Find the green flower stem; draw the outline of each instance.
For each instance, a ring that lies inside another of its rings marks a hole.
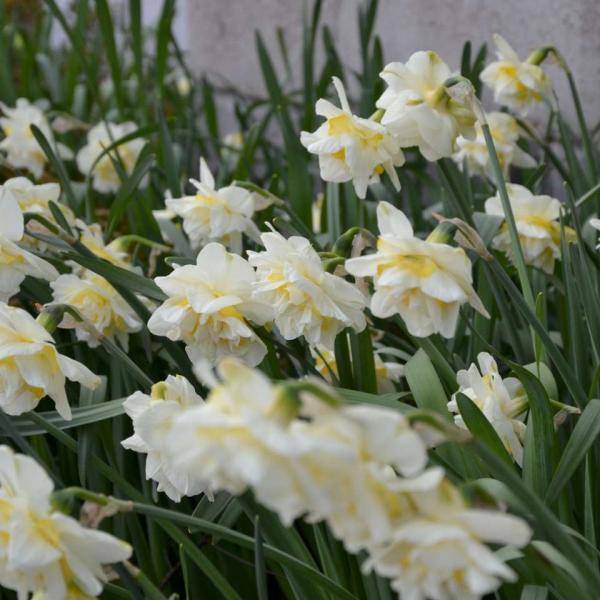
[[[506,186],[489,126],[487,123],[482,123],[482,128],[495,178],[511,240],[514,261],[518,274],[523,294],[527,303],[532,310],[535,311],[535,301],[530,283],[528,277],[523,253],[513,212],[511,206]]]

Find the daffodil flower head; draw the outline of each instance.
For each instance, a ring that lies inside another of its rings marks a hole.
[[[343,278],[325,271],[319,256],[306,238],[294,236],[287,239],[277,232],[273,231],[260,235],[266,250],[259,252],[249,251],[249,263],[256,268],[257,281],[254,287],[257,298],[274,309],[274,320],[282,336],[288,341],[302,336],[312,345],[323,345],[328,348],[333,347],[335,337],[343,328],[352,327],[356,332],[364,329],[366,322],[364,314],[365,298],[356,286]]]
[[[90,271],[85,271],[81,275],[69,274],[61,274],[51,285],[53,292],[53,301],[58,304],[66,304],[72,306],[101,335],[113,340],[118,340],[123,348],[127,351],[129,334],[139,331],[142,326],[142,322],[131,307],[105,278]],[[90,332],[89,328],[81,327],[79,323],[66,313],[60,327],[75,329],[77,339],[84,341],[92,348],[97,347],[100,343],[99,339]]]
[[[54,217],[49,206],[50,201],[56,203],[69,225],[75,225],[75,216],[69,207],[59,202],[61,190],[59,184],[53,182],[36,185],[25,177],[15,177],[7,180],[0,187],[10,192],[14,197],[23,213],[39,216],[56,225]],[[48,248],[46,242],[30,236],[26,232],[19,244],[42,251]],[[44,225],[35,220],[31,219],[28,224],[28,230],[33,233],[46,235],[50,233]]]
[[[183,219],[183,228],[194,248],[198,248],[208,242],[219,242],[224,243],[229,239],[241,237],[242,232],[255,240],[259,240],[259,231],[252,219],[255,212],[267,206],[261,197],[242,187],[231,185],[216,189],[216,181],[205,160],[200,158],[200,180],[190,180],[196,189],[196,194],[179,198],[166,198],[165,205]]]
[[[13,169],[28,169],[37,179],[43,174],[47,159],[45,153],[39,145],[31,130],[31,125],[37,126],[49,143],[55,146],[58,153],[65,159],[72,156],[71,151],[63,145],[55,142],[53,133],[47,120],[42,110],[24,98],[18,98],[15,107],[9,107],[0,102],[0,107],[5,116],[0,117],[0,125],[5,137],[0,143],[0,149],[6,153],[6,161]]]
[[[65,378],[78,382],[88,388],[93,389],[99,385],[100,379],[82,364],[57,352],[54,342],[48,331],[24,310],[0,302],[0,406],[7,414],[18,415],[34,409],[42,398],[47,395],[53,400],[60,415],[68,421],[72,416],[65,389]]]
[[[215,365],[223,357],[231,355],[238,356],[253,366],[258,365],[266,353],[266,347],[253,330],[252,324],[263,325],[271,320],[273,315],[272,308],[255,295],[253,288],[257,276],[246,260],[236,254],[230,253],[220,244],[214,242],[206,245],[198,255],[196,264],[178,267],[168,276],[155,278],[157,284],[169,298],[152,314],[147,326],[153,334],[165,336],[172,340],[181,340],[186,344],[188,353],[194,361],[203,358]]]
[[[552,83],[542,68],[530,60],[522,61],[517,54],[501,35],[495,34],[494,39],[498,61],[493,62],[484,69],[480,76],[481,81],[494,90],[495,101],[517,112],[522,115],[526,115],[531,106],[548,98],[552,89]]]
[[[301,141],[308,151],[319,156],[321,178],[325,181],[338,183],[352,181],[357,195],[361,199],[365,197],[368,185],[379,181],[381,174],[386,172],[396,190],[400,190],[400,183],[395,168],[404,164],[404,156],[397,141],[382,124],[374,120],[357,117],[352,112],[342,82],[335,76],[333,82],[339,97],[341,109],[324,99],[318,99],[316,106],[317,114],[327,119],[314,133],[302,131]]]
[[[182,496],[191,496],[199,494],[206,486],[205,482],[193,477],[193,472],[180,471],[169,459],[165,448],[167,437],[172,428],[175,418],[188,409],[202,404],[203,400],[195,391],[189,381],[182,376],[168,376],[166,380],[153,385],[150,395],[138,391],[128,397],[124,404],[126,414],[131,418],[134,430],[134,434],[121,442],[123,447],[146,455],[146,479],[152,479],[158,483],[158,491],[164,492],[171,500],[179,502]]]
[[[128,559],[133,551],[128,544],[104,532],[86,528],[73,518],[55,510],[51,501],[54,485],[42,467],[29,456],[14,453],[8,446],[0,446],[0,505],[2,509],[0,519],[0,586],[16,591],[19,598],[28,598],[32,593],[36,597],[51,600],[64,600],[72,598],[94,598],[100,595],[107,578],[101,566]]]
[[[377,209],[378,224],[380,231],[376,253],[346,260],[345,267],[348,272],[357,277],[372,277],[375,290],[370,303],[371,312],[377,317],[388,318],[396,313],[402,317],[410,334],[424,338],[437,332],[448,338],[454,335],[460,307],[467,302],[484,315],[488,315],[472,286],[471,264],[464,250],[460,248],[416,238],[410,223],[403,212],[386,202],[380,202]]]
[[[109,152],[104,151],[124,137],[136,131],[139,127],[133,122],[126,122],[119,124],[108,122],[100,122],[88,131],[86,145],[81,148],[76,157],[77,166],[84,176],[92,174],[92,186],[100,193],[114,193],[121,187],[122,182],[113,160],[119,162],[127,175],[132,173],[139,156],[145,144],[143,139],[137,138],[121,143],[115,148]],[[142,187],[148,179],[144,178],[140,183]]]
[[[20,286],[26,276],[34,277],[51,281],[58,277],[58,272],[51,264],[35,255],[20,247],[18,243],[22,240],[25,231],[23,214],[12,191],[3,185],[0,189],[0,210],[2,210],[2,219],[0,219],[0,302],[6,302],[19,291]]]
[[[451,156],[455,150],[457,137],[461,135],[471,139],[474,135],[475,115],[470,107],[470,103],[451,96],[445,87],[453,74],[450,69],[434,51],[421,51],[413,54],[406,63],[395,62],[387,65],[380,75],[388,86],[377,102],[377,107],[385,111],[381,122],[395,137],[402,148],[416,146],[426,159],[432,161]]]
[[[503,443],[506,449],[518,465],[522,467],[523,455],[523,442],[525,438],[526,425],[523,421],[523,414],[527,409],[527,396],[519,380],[515,378],[501,378],[496,362],[490,354],[483,352],[478,355],[478,366],[472,363],[468,370],[460,370],[457,375],[457,381],[460,387],[457,393],[463,394],[475,403],[489,421]],[[459,426],[466,429],[465,423],[459,413],[458,406],[455,393],[447,406],[450,411],[457,414],[454,422]]]
[[[521,149],[517,143],[519,138],[519,128],[516,119],[507,113],[493,112],[486,115],[488,123],[500,165],[505,176],[511,166],[523,168],[532,168],[536,166],[536,162],[534,158]],[[457,151],[452,158],[461,166],[465,160],[471,174],[486,176],[492,180],[494,176],[488,150],[481,126],[478,122],[475,128],[476,137],[470,140],[461,136],[457,139]]]
[[[525,261],[529,265],[540,269],[549,274],[554,271],[555,261],[561,259],[560,246],[561,229],[560,220],[561,204],[558,200],[547,195],[535,195],[526,187],[516,184],[507,184],[507,191]],[[500,228],[499,233],[494,237],[493,247],[506,253],[512,261],[513,253],[511,239],[507,224],[505,222]],[[499,193],[489,199],[485,202],[485,211],[489,214],[505,217],[503,208]],[[571,227],[563,226],[567,242],[575,241],[575,232]]]

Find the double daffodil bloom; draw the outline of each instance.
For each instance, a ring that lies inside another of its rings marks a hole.
[[[459,135],[468,138],[474,137],[475,115],[469,105],[449,95],[447,87],[453,74],[450,69],[434,51],[421,51],[413,54],[406,63],[395,62],[387,65],[381,74],[388,86],[377,102],[377,107],[386,111],[380,121],[395,137],[401,148],[416,146],[426,159],[432,161],[451,156],[456,148],[456,141]]]
[[[275,231],[260,235],[265,251],[248,253],[250,264],[256,268],[257,281],[254,285],[256,298],[273,308],[275,324],[284,338],[290,340],[303,336],[311,345],[323,345],[328,348],[333,348],[335,337],[343,328],[350,327],[357,331],[362,331],[366,324],[364,313],[366,299],[357,287],[343,278],[325,271],[321,259],[308,240],[299,236],[293,236],[287,239]]]
[[[490,354],[483,352],[477,356],[479,367],[472,363],[468,370],[460,370],[457,375],[457,381],[460,387],[457,393],[462,393],[475,403],[489,421],[503,443],[506,449],[518,465],[522,467],[523,457],[523,444],[525,437],[526,426],[522,419],[522,415],[527,409],[527,396],[519,380],[511,377],[503,379],[500,375],[495,361]],[[459,413],[457,402],[455,393],[448,405],[450,412]],[[458,413],[454,422],[461,427],[466,428],[465,423]]]
[[[252,328],[251,323],[262,325],[271,320],[273,315],[272,307],[254,295],[253,288],[257,277],[247,261],[238,255],[227,252],[222,245],[214,242],[205,246],[198,255],[196,264],[177,267],[169,276],[155,278],[157,284],[169,298],[154,312],[147,325],[152,333],[165,336],[172,340],[181,340],[188,346],[187,350],[193,360],[204,358],[215,365],[223,357],[231,355],[239,357],[252,366],[259,364],[267,352],[265,345]]]
[[[464,249],[433,241],[419,239],[414,236],[412,226],[402,211],[385,202],[380,202],[377,209],[377,216],[380,233],[376,253],[350,259],[345,262],[346,271],[357,277],[372,277],[375,291],[370,304],[371,311],[376,317],[387,318],[397,313],[402,317],[410,334],[421,338],[437,333],[449,338],[454,335],[460,306],[468,302],[483,315],[488,315],[472,286],[471,264]]]
[[[58,352],[52,337],[45,328],[23,309],[12,307],[0,302],[0,406],[7,414],[18,415],[34,409],[42,398],[47,395],[54,401],[58,413],[65,419],[71,420],[71,411],[65,389],[65,379],[78,382],[88,388],[93,389],[99,385],[100,379],[82,364]]]
[[[517,143],[519,138],[519,128],[516,119],[507,113],[493,112],[486,115],[488,123],[500,165],[505,175],[511,166],[523,168],[532,168],[536,166],[536,162],[534,158],[521,149]],[[481,126],[478,122],[475,128],[476,134],[475,139],[470,140],[461,136],[457,140],[458,151],[453,155],[453,159],[460,164],[466,161],[470,173],[488,177],[493,180],[494,176],[488,150]]]
[[[103,584],[108,580],[102,566],[126,560],[131,556],[132,550],[128,544],[105,532],[86,528],[73,518],[54,509],[50,499],[55,487],[44,469],[29,456],[14,453],[9,447],[2,445],[0,452],[0,586],[16,591],[19,598],[37,598],[47,600],[68,600],[96,598],[102,593]]]
[[[530,190],[523,186],[515,184],[507,184],[507,191],[524,257],[526,264],[540,269],[549,274],[553,273],[556,260],[560,260],[560,244],[561,228],[559,220],[561,208],[561,204],[558,200],[547,195],[534,195]],[[513,250],[508,226],[505,222],[501,227],[499,233],[494,237],[493,246],[504,252],[513,260]],[[485,213],[501,216],[505,216],[499,193],[488,199],[485,204]],[[575,233],[572,228],[565,226],[564,230],[567,241],[574,241]]]
[[[50,144],[55,146],[56,151],[65,159],[72,158],[72,153],[66,146],[55,142],[52,130],[42,110],[24,98],[18,98],[15,107],[9,107],[0,102],[0,107],[5,116],[0,117],[0,125],[5,137],[0,143],[0,149],[6,153],[6,161],[13,169],[28,169],[37,179],[43,174],[47,159],[45,154],[31,131],[31,125],[37,126]]]
[[[539,53],[535,51],[526,61],[522,61],[510,45],[499,35],[495,33],[494,38],[498,60],[488,65],[482,72],[480,76],[481,81],[493,89],[495,101],[500,104],[525,115],[532,105],[540,102],[551,93],[552,86],[551,82],[541,67],[536,63]]]
[[[134,122],[126,122],[119,124],[108,122],[101,122],[90,129],[87,135],[87,144],[78,151],[76,158],[77,165],[81,173],[85,176],[92,172],[92,186],[98,191],[104,193],[116,193],[122,185],[122,181],[112,160],[119,160],[127,176],[132,173],[140,153],[146,142],[141,138],[136,138],[120,144],[114,149],[108,153],[104,153],[105,150],[120,139],[136,131],[138,127]]]
[[[58,272],[51,264],[19,246],[18,242],[22,240],[25,232],[23,215],[11,190],[5,186],[0,189],[0,210],[2,214],[0,221],[0,302],[6,302],[19,291],[20,286],[26,276],[34,277],[51,281],[58,277]]]
[[[321,178],[325,181],[338,183],[352,181],[357,195],[361,199],[365,197],[367,188],[369,184],[379,181],[381,174],[386,172],[396,190],[400,190],[400,183],[395,168],[404,164],[404,157],[398,142],[383,125],[372,119],[359,118],[352,113],[342,82],[335,76],[333,82],[340,101],[341,109],[324,99],[318,99],[315,112],[327,120],[313,133],[302,131],[301,141],[308,151],[319,156]]]

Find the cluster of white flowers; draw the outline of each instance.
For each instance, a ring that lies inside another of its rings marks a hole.
[[[65,389],[65,378],[78,382],[87,387],[93,389],[99,385],[100,379],[82,364],[64,355],[57,352],[52,337],[45,328],[23,309],[12,307],[0,302],[0,406],[7,414],[18,415],[35,408],[41,399],[47,395],[54,401],[58,413],[65,419],[71,419],[71,412]]]
[[[266,354],[266,347],[251,325],[265,325],[274,322],[283,337],[290,340],[303,336],[312,345],[322,345],[332,349],[335,337],[344,327],[352,327],[358,331],[364,329],[366,322],[364,314],[365,298],[355,286],[338,276],[326,272],[319,256],[306,238],[292,237],[287,240],[277,232],[267,232],[260,237],[267,250],[260,252],[250,252],[248,261],[235,254],[227,252],[224,246],[215,242],[207,244],[198,255],[196,264],[177,267],[170,275],[154,279],[168,298],[153,314],[147,325],[152,333],[183,341],[192,360],[204,359],[215,365],[224,356],[237,356],[252,366],[259,364]]]
[[[55,141],[53,133],[47,120],[42,110],[24,98],[18,98],[16,106],[11,108],[0,102],[0,107],[5,116],[0,118],[0,125],[5,137],[0,143],[0,149],[6,153],[6,163],[14,169],[27,169],[37,178],[42,177],[47,160],[46,155],[38,143],[31,130],[31,125],[37,126],[47,140],[58,152],[64,158],[71,158],[72,154],[69,148]]]
[[[77,598],[94,598],[99,596],[107,579],[103,566],[128,559],[133,551],[128,544],[102,531],[86,528],[73,518],[53,508],[52,497],[54,485],[42,467],[28,456],[14,453],[8,446],[0,446],[0,585],[17,593],[19,598],[47,598],[51,600],[65,600]]]
[[[519,380],[511,377],[504,379],[500,376],[496,362],[490,354],[483,352],[478,355],[479,368],[473,363],[468,370],[462,370],[457,373],[457,381],[459,388],[448,404],[448,408],[451,412],[459,413],[456,394],[461,393],[474,402],[491,424],[509,453],[518,465],[522,467],[523,455],[523,448],[526,426],[522,419],[523,414],[527,408],[527,396]],[[460,427],[465,428],[464,420],[458,413],[454,421]]]
[[[560,249],[561,229],[560,220],[561,204],[558,200],[547,195],[534,195],[530,190],[523,186],[515,184],[506,184],[507,191],[525,261],[529,265],[540,269],[549,274],[553,274],[555,261],[561,257]],[[494,247],[506,253],[512,261],[513,253],[510,235],[507,224],[503,223],[493,242]],[[486,213],[505,217],[499,192],[493,197],[488,199],[485,204]],[[564,225],[564,232],[567,241],[574,241],[576,232],[571,228]]]
[[[414,236],[412,226],[402,211],[385,202],[380,202],[377,209],[378,224],[380,232],[375,253],[346,260],[345,267],[349,273],[358,277],[372,277],[375,289],[369,306],[376,317],[387,318],[397,313],[402,317],[410,334],[423,338],[437,332],[446,337],[452,337],[456,327],[460,306],[467,302],[484,315],[488,315],[472,286],[471,263],[463,249],[432,241],[418,239]]]
[[[260,503],[275,511],[286,525],[303,516],[309,522],[324,521],[350,552],[365,551],[369,557],[364,566],[392,579],[392,585],[404,597],[418,598],[433,597],[477,598],[497,588],[502,580],[515,580],[515,575],[484,543],[523,545],[530,539],[530,529],[521,519],[492,510],[470,508],[440,467],[427,467],[426,445],[404,417],[392,409],[364,405],[344,406],[334,394],[333,390],[315,381],[304,384],[274,385],[262,374],[229,357],[219,364],[220,381],[215,380],[206,401],[201,401],[188,384],[171,378],[155,387],[151,397],[136,394],[127,401],[128,413],[132,415],[136,434],[123,445],[148,454],[148,472],[172,498],[205,490],[208,494],[223,490],[238,495],[250,489]]]
[[[121,164],[126,175],[131,174],[145,143],[142,138],[135,138],[119,144],[113,150],[106,152],[108,148],[117,142],[122,138],[131,134],[137,130],[137,125],[132,122],[126,122],[119,124],[108,122],[101,122],[90,129],[87,136],[87,144],[80,149],[76,157],[77,165],[82,174],[92,176],[94,189],[103,193],[117,192],[123,183],[114,162]]]

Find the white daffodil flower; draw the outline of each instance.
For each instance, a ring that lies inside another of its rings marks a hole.
[[[76,220],[76,224],[80,234],[79,241],[90,251],[98,257],[107,261],[116,266],[126,269],[132,270],[132,266],[127,252],[123,251],[118,240],[113,241],[108,244],[105,243],[101,225],[97,223],[93,223],[89,225],[80,220]],[[82,268],[74,264],[74,268],[76,272],[81,272]]]
[[[375,352],[374,357],[375,369],[378,393],[382,394],[394,392],[395,388],[394,383],[400,380],[403,374],[403,365],[393,362],[384,362],[379,354]],[[315,361],[315,368],[324,379],[329,383],[333,383],[332,376],[338,377],[338,370],[334,352],[322,346],[315,348],[311,348],[311,353]]]
[[[517,54],[501,35],[495,34],[494,39],[498,60],[491,63],[483,70],[480,76],[481,81],[493,89],[495,101],[500,104],[525,115],[532,104],[538,103],[551,94],[552,84],[546,74],[539,65],[533,64],[530,60],[535,54],[526,61],[521,61]]]
[[[24,235],[24,217],[12,192],[4,186],[0,191],[0,210],[2,214],[0,221],[0,302],[7,302],[9,298],[18,292],[21,284],[27,275],[51,281],[58,277],[58,272],[51,264],[22,248],[16,243],[21,241]]]
[[[275,323],[284,339],[291,340],[303,336],[312,345],[322,345],[328,348],[333,348],[335,337],[343,328],[350,327],[361,332],[366,325],[364,310],[366,300],[358,288],[341,277],[325,272],[319,256],[307,239],[296,235],[286,239],[275,231],[260,235],[266,250],[259,252],[248,251],[249,261],[257,270],[256,297],[266,304],[272,306],[275,312]]]
[[[392,579],[392,587],[403,597],[424,600],[428,598],[455,598],[476,600],[499,587],[503,581],[515,581],[516,575],[483,543],[505,544],[520,547],[528,543],[532,532],[523,519],[494,510],[469,508],[458,489],[444,477],[443,470],[438,467],[433,467],[413,479],[398,480],[395,485],[396,495],[391,497],[388,509],[397,519],[384,542],[375,544],[368,549],[369,557],[363,567],[367,572],[373,569],[379,574]]]
[[[522,467],[523,459],[523,444],[525,437],[526,426],[522,419],[522,415],[527,409],[527,396],[519,380],[515,378],[501,378],[496,362],[490,354],[483,352],[478,355],[479,368],[473,363],[468,370],[460,370],[457,375],[457,381],[460,387],[457,393],[461,393],[474,402],[491,424],[509,453],[518,465]],[[466,429],[466,425],[460,415],[456,399],[456,393],[448,404],[449,411],[457,414],[454,420],[457,425]]]
[[[554,271],[555,261],[561,259],[560,246],[561,227],[560,220],[561,204],[558,200],[547,195],[535,195],[526,187],[515,184],[506,184],[507,191],[524,257],[526,264],[540,269],[549,274]],[[511,239],[507,224],[504,223],[493,241],[493,247],[506,253],[513,261],[513,253]],[[499,193],[488,199],[485,204],[485,213],[501,216],[505,216]],[[575,241],[575,233],[572,228],[565,226],[564,231],[568,242]]]
[[[53,339],[43,326],[24,310],[0,302],[0,408],[9,415],[18,415],[34,409],[42,398],[47,395],[53,400],[60,416],[67,420],[71,420],[71,411],[65,389],[65,378],[80,383],[91,390],[99,385],[100,379],[82,364],[57,352]]]
[[[37,178],[42,176],[47,160],[46,156],[30,129],[31,125],[36,125],[44,135],[47,141],[56,148],[57,152],[65,159],[72,158],[72,153],[66,146],[55,142],[52,130],[42,110],[24,98],[18,98],[15,107],[11,108],[0,102],[0,107],[5,116],[0,118],[0,127],[3,131],[5,137],[0,143],[0,149],[6,153],[6,161],[11,168],[18,169],[27,169]]]
[[[518,518],[495,511],[465,511],[451,519],[439,518],[419,518],[410,520],[393,531],[391,542],[369,551],[370,556],[365,565],[366,570],[374,569],[379,575],[392,579],[392,588],[403,598],[422,600],[430,598],[454,598],[464,600],[476,600],[494,591],[505,581],[512,582],[517,580],[516,575],[484,542],[522,546],[529,541],[531,533],[525,522]]]
[[[385,202],[380,202],[377,209],[378,224],[380,232],[376,253],[346,260],[345,268],[349,273],[358,277],[373,277],[375,292],[371,299],[370,308],[375,317],[387,318],[397,313],[402,317],[410,334],[424,338],[437,332],[448,338],[454,335],[460,307],[467,302],[486,317],[487,313],[472,286],[471,264],[464,250],[441,243],[420,240],[414,236],[412,226],[402,211]]]
[[[75,225],[75,216],[69,207],[59,203],[61,190],[59,184],[53,182],[37,185],[33,183],[26,177],[15,177],[7,180],[0,188],[5,189],[12,194],[17,202],[22,213],[27,213],[40,216],[51,223],[57,224],[49,206],[50,201],[56,203],[69,225]],[[26,232],[19,244],[42,251],[48,248],[44,241],[31,237]],[[35,220],[30,220],[27,226],[30,232],[48,235],[51,234],[44,225]]]
[[[421,51],[413,54],[406,63],[395,62],[387,65],[381,74],[388,86],[377,102],[377,107],[385,110],[381,123],[394,135],[402,148],[417,146],[422,155],[429,161],[451,156],[455,150],[457,137],[461,135],[468,138],[474,137],[474,126],[476,118],[470,107],[449,95],[445,86],[448,79],[454,74],[434,51]]]
[[[259,231],[252,219],[255,212],[264,208],[268,205],[262,197],[242,187],[231,185],[217,189],[215,180],[205,160],[200,158],[200,182],[194,179],[190,180],[197,190],[194,195],[177,198],[166,198],[165,203],[168,208],[182,218],[184,230],[194,248],[198,248],[208,242],[217,241],[230,246],[237,246],[242,232],[257,241],[259,236]]]
[[[522,168],[532,168],[536,166],[536,160],[519,147],[517,143],[519,136],[519,127],[517,122],[509,113],[493,112],[486,115],[491,134],[501,168],[506,176],[511,165]],[[458,151],[453,155],[453,159],[460,164],[466,161],[470,173],[488,177],[492,180],[494,176],[488,150],[481,126],[478,122],[475,127],[476,135],[475,139],[470,140],[461,136],[457,140]]]
[[[34,597],[52,600],[66,600],[77,598],[94,598],[100,595],[107,578],[103,570],[103,565],[123,561],[131,556],[132,550],[129,545],[107,533],[85,528],[76,520],[53,509],[50,499],[54,486],[44,469],[28,456],[14,453],[8,446],[0,446],[0,561],[0,586],[16,591],[19,598],[29,598],[32,593]]]
[[[188,346],[187,350],[193,360],[203,357],[214,364],[221,358],[231,355],[238,356],[252,366],[258,365],[266,354],[266,347],[253,330],[250,323],[262,325],[273,318],[272,308],[253,294],[253,286],[256,280],[255,274],[248,262],[238,255],[228,253],[220,243],[208,243],[198,255],[196,264],[178,267],[168,276],[155,278],[156,284],[170,297],[152,314],[147,326],[152,333],[165,336],[172,340],[181,340]]]
[[[114,149],[108,153],[102,154],[106,149],[114,143],[137,130],[138,126],[133,122],[128,121],[120,124],[109,122],[101,122],[90,129],[87,135],[87,144],[78,151],[76,158],[77,165],[81,173],[85,176],[92,172],[92,186],[101,193],[115,193],[123,184],[112,160],[120,161],[126,174],[131,174],[146,142],[141,138],[136,138],[120,144]],[[144,185],[146,178],[139,184]]]
[[[61,275],[50,284],[53,291],[53,302],[60,304],[67,304],[75,308],[86,321],[90,324],[102,335],[112,340],[118,340],[124,349],[128,350],[128,334],[138,332],[142,327],[142,322],[135,311],[131,307],[106,279],[90,271],[86,271],[80,275],[68,274]],[[59,327],[75,329],[77,339],[84,341],[92,348],[97,347],[101,341],[88,330],[80,325],[71,315],[66,314]]]
[[[203,399],[197,394],[192,386],[183,376],[168,376],[165,381],[155,384],[152,388],[150,395],[138,391],[128,397],[124,404],[125,411],[132,421],[134,434],[121,442],[123,447],[146,455],[146,479],[152,479],[158,483],[158,491],[165,492],[172,501],[179,502],[182,496],[192,496],[200,493],[205,487],[205,483],[194,477],[193,471],[185,472],[176,468],[165,453],[165,446],[167,438],[172,429],[175,418],[179,415],[186,413],[187,409],[203,404]]]
[[[342,82],[335,76],[333,82],[340,101],[341,109],[324,99],[318,99],[316,106],[317,115],[325,117],[326,121],[313,133],[302,131],[301,142],[311,153],[319,156],[320,175],[323,180],[338,183],[352,181],[357,195],[362,200],[365,196],[368,185],[379,181],[382,172],[386,172],[396,190],[400,190],[400,182],[394,167],[404,165],[404,156],[397,141],[383,125],[371,119],[357,117],[352,113]]]

